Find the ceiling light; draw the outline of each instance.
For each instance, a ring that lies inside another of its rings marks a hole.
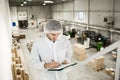
[[[61,1],[65,1],[67,0],[63,0]]]
[[[53,3],[53,1],[44,1],[44,3]]]
[[[46,3],[43,3],[43,5],[46,5]]]
[[[21,6],[24,6],[24,4],[21,4]]]
[[[25,4],[27,4],[27,1],[22,2]]]

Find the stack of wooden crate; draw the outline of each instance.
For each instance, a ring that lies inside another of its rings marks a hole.
[[[73,48],[74,52],[74,56],[77,60],[81,61],[87,58],[87,56],[85,48],[83,45],[77,43],[75,44],[74,44]]]
[[[17,51],[17,49],[18,48],[14,47],[12,49],[12,67],[11,65],[12,70],[13,80],[29,80],[29,78],[28,74],[26,74],[22,64],[21,59]]]
[[[97,58],[96,59],[89,62],[88,65],[89,66],[95,70],[98,71],[104,69],[104,56],[101,56]]]

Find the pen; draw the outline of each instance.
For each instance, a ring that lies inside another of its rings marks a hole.
[[[55,60],[53,59],[50,61],[55,62]],[[59,63],[58,65],[61,66],[63,64]]]
[[[50,60],[53,61],[54,61],[54,59]]]

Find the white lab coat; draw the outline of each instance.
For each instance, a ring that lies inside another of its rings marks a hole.
[[[37,74],[35,74],[34,80],[67,80],[66,78],[66,74],[65,70],[61,71],[46,71],[48,70],[44,68],[44,64],[47,63],[52,62],[50,61],[54,60],[60,63],[61,63],[65,60],[68,60],[66,61],[70,62],[72,54],[72,49],[70,43],[70,41],[63,35],[59,35],[57,40],[55,41],[57,42],[50,41],[46,36],[45,34],[44,36],[43,36],[39,38],[34,41],[31,53],[31,64],[33,69],[37,71]]]

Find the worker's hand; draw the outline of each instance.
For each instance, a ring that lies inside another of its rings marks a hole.
[[[68,64],[67,60],[65,60],[61,63],[64,64]]]
[[[61,65],[57,62],[53,61],[49,63],[45,63],[44,66],[46,68],[56,68],[60,66]]]

